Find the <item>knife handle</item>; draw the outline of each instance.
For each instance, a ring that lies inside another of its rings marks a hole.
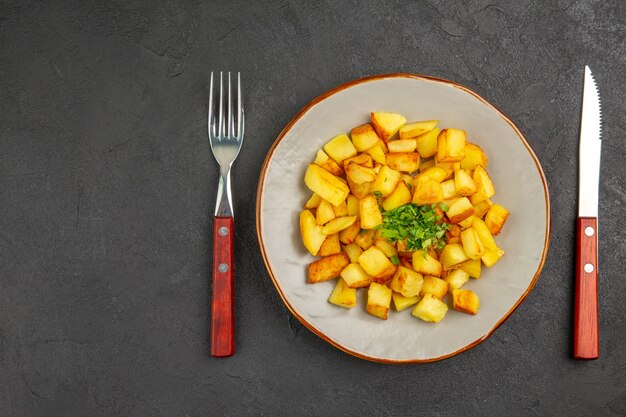
[[[598,316],[598,281],[597,218],[585,218],[579,217],[577,221],[577,249],[574,317],[574,358],[579,359],[597,359],[599,355]]]
[[[234,283],[233,264],[234,256],[233,247],[234,223],[232,217],[214,217],[214,226],[213,264],[212,287],[211,343],[211,355],[215,357],[226,357],[234,354],[234,316],[233,307]]]

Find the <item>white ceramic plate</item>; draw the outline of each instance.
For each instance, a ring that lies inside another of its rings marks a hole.
[[[269,152],[261,172],[257,196],[257,232],[263,256],[270,275],[282,299],[293,314],[312,331],[333,345],[355,356],[374,361],[395,363],[436,361],[457,354],[482,342],[508,317],[530,292],[543,266],[549,245],[550,207],[546,181],[537,158],[520,132],[508,118],[471,90],[446,80],[407,74],[392,74],[361,79],[338,87],[317,98],[298,113],[282,132]],[[366,290],[360,290],[357,306],[349,311],[332,305],[326,301],[335,284],[335,280],[311,285],[306,280],[307,265],[315,259],[303,247],[299,232],[299,213],[311,193],[306,187],[303,180],[307,165],[326,142],[339,133],[348,133],[355,126],[369,122],[370,111],[386,111],[403,114],[409,121],[437,119],[440,127],[453,127],[466,130],[469,140],[480,145],[489,157],[488,170],[496,188],[496,194],[492,200],[508,208],[511,214],[496,241],[506,254],[492,269],[483,268],[481,279],[473,279],[465,286],[478,294],[481,301],[480,313],[473,316],[450,310],[444,320],[436,324],[424,322],[411,316],[411,308],[401,312],[390,311],[388,320],[383,321],[364,312]]]

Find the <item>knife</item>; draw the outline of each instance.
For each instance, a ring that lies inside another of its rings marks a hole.
[[[574,322],[574,357],[578,359],[597,359],[599,355],[598,316],[598,203],[601,148],[601,111],[600,96],[595,80],[589,67],[585,66],[579,152],[579,204],[577,224],[577,243]]]

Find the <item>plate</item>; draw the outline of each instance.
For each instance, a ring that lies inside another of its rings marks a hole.
[[[308,328],[323,339],[349,354],[372,361],[390,363],[419,363],[436,361],[458,354],[484,341],[511,315],[533,288],[544,264],[549,245],[550,207],[547,183],[538,159],[518,128],[501,112],[470,89],[447,80],[413,74],[390,74],[364,78],[339,86],[313,100],[288,123],[269,151],[261,171],[256,200],[257,234],[262,254],[269,274],[280,296],[290,311]],[[339,133],[349,133],[353,127],[368,122],[371,111],[384,111],[403,114],[409,121],[437,119],[440,127],[453,127],[466,130],[469,140],[481,146],[489,158],[488,170],[496,188],[494,200],[511,211],[503,232],[495,239],[506,254],[492,269],[483,268],[481,279],[473,279],[464,286],[480,295],[481,307],[476,317],[451,310],[443,320],[436,324],[424,322],[410,315],[410,309],[400,312],[390,311],[388,320],[384,321],[365,313],[366,291],[360,289],[356,308],[347,310],[328,303],[327,299],[335,285],[335,280],[316,284],[307,284],[307,265],[315,259],[303,247],[299,232],[299,214],[311,194],[303,180],[307,165],[326,142]]]

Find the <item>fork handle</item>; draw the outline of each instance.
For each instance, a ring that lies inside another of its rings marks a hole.
[[[583,218],[579,217],[577,221],[577,248],[574,316],[574,357],[578,359],[596,359],[599,355],[598,316],[598,276],[597,228],[597,218]]]
[[[234,354],[234,317],[233,306],[234,284],[233,262],[234,258],[233,246],[234,228],[234,222],[232,217],[214,217],[213,273],[212,278],[212,304],[211,327],[211,355],[215,357],[227,357]]]

